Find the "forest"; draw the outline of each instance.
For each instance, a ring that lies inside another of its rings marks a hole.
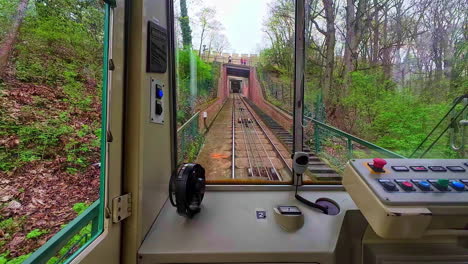
[[[410,154],[444,115],[454,99],[468,93],[468,27],[468,2],[455,0],[306,0],[306,27],[305,40],[306,44],[305,101],[306,114],[326,122],[345,131],[406,156]],[[261,51],[260,62],[257,68],[268,84],[266,88],[270,102],[291,112],[290,90],[293,84],[295,5],[295,0],[279,0],[270,2],[269,16],[264,23],[264,31],[269,42],[269,47]],[[444,136],[441,148],[447,150],[448,136]],[[439,158],[450,154],[443,151],[433,154]]]
[[[21,263],[29,254],[55,234],[99,197],[101,119],[102,69],[104,22],[103,2],[94,0],[0,0],[0,264]],[[54,257],[48,263],[54,263],[58,259]]]

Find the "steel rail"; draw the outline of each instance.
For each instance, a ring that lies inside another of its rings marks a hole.
[[[247,155],[247,159],[249,164],[249,168],[251,171],[253,177],[254,175],[254,168],[252,165],[252,161],[249,155],[249,147],[247,143],[247,140],[244,125],[241,117],[241,128],[244,140],[245,150]],[[239,110],[238,109],[236,102],[236,97],[232,98],[234,99],[235,111]],[[257,170],[258,172],[258,167]],[[240,114],[239,115],[240,117]]]
[[[243,126],[245,137],[246,135],[247,142],[250,147],[252,156],[253,163],[255,163],[256,169],[257,167],[258,177],[262,177],[262,166],[265,171],[267,175],[267,176],[270,180],[270,177],[268,171],[261,158],[261,153],[259,149],[258,148],[257,144],[255,144],[255,140],[252,135],[252,129],[249,125],[248,118],[246,111],[243,109],[248,110],[243,106],[243,101],[239,99],[239,104],[241,108],[242,106],[241,115],[242,115],[241,122]],[[236,97],[241,98],[239,94],[238,96]]]
[[[250,106],[247,105],[243,99],[240,99],[243,101],[247,108],[250,113],[251,111],[251,114],[253,118],[258,125],[269,141],[278,155],[281,159],[281,160],[284,164],[289,170],[292,174],[292,168],[286,161],[284,157],[273,142],[271,138],[266,131],[266,130],[261,124],[253,113],[253,110],[250,109]],[[278,173],[278,177],[279,176],[281,181],[283,180],[281,176]]]
[[[256,128],[254,126],[252,129],[255,133],[257,139],[260,144],[261,148],[262,148],[264,153],[265,153],[265,156],[259,156],[262,158],[263,157],[267,159],[271,165],[271,167],[275,173],[276,175],[276,177],[274,177],[273,173],[271,173],[267,168],[267,174],[271,175],[268,177],[272,180],[279,180],[279,174],[274,165],[272,161],[270,156],[265,147],[265,145],[262,141]],[[245,101],[242,101],[247,109],[249,110],[250,114],[255,121],[255,117],[254,117],[252,112],[247,108],[247,103],[246,105]],[[266,134],[265,131],[261,131],[265,134]],[[258,122],[256,122],[257,124],[258,126]]]
[[[235,179],[235,128],[236,130],[235,123],[235,100],[233,100],[232,109],[232,171],[231,178],[234,179]],[[232,97],[234,97],[233,95]]]

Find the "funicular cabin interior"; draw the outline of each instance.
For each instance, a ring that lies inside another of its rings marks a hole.
[[[178,79],[177,63],[182,57],[177,56],[178,28],[183,21],[175,12],[180,10],[173,0],[106,0],[104,84],[105,148],[102,170],[100,199],[28,258],[25,263],[47,263],[76,233],[89,224],[93,227],[90,239],[70,254],[64,263],[154,264],[159,263],[319,263],[323,264],[444,263],[468,263],[468,159],[410,159],[379,147],[304,115],[304,92],[306,0],[294,0],[295,31],[292,91],[290,95],[279,85],[273,96],[289,96],[292,112],[265,101],[260,75],[256,71],[254,56],[244,56],[249,64],[238,63],[236,57],[203,55],[204,59],[216,62],[219,79],[211,84],[216,90],[216,98],[209,107],[202,108],[183,125],[177,123],[177,86],[183,82]],[[326,162],[305,138],[306,122],[313,125],[317,143],[319,130],[322,136],[339,136],[347,140],[349,157],[341,172]],[[206,140],[190,163],[184,163],[192,141],[198,137],[202,132]],[[457,111],[452,119],[465,125],[467,96],[456,99]],[[372,147],[364,159],[351,156],[353,144]]]

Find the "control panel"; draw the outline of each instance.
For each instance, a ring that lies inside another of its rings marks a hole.
[[[349,162],[351,165],[374,192],[381,202],[391,205],[420,204],[468,204],[468,160],[418,160],[390,159],[386,160],[380,159],[373,160],[357,160]]]
[[[430,229],[437,229],[438,234],[468,233],[465,228],[468,224],[468,160],[456,159],[366,159],[352,160],[347,164],[343,177],[343,184],[346,189],[377,234],[385,238],[416,238],[435,232]]]
[[[163,83],[157,79],[151,78],[150,89],[150,122],[159,124],[163,124],[164,122],[164,108],[163,104],[164,88],[165,87]]]

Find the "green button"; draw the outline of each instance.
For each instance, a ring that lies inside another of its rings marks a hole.
[[[437,182],[438,185],[444,188],[447,188],[449,184],[449,180],[447,179],[438,179]]]

